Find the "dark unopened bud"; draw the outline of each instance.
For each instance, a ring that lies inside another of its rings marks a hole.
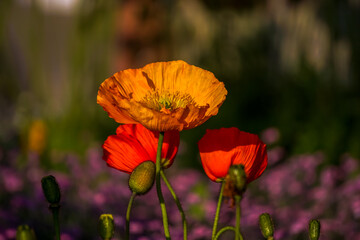
[[[241,193],[245,191],[246,185],[246,174],[243,165],[234,165],[230,166],[228,174],[229,174],[230,179],[232,182],[235,188],[235,190],[237,193]]]
[[[98,228],[100,237],[105,240],[108,240],[112,238],[114,234],[114,223],[113,216],[110,214],[102,214],[99,219],[99,221]]]
[[[16,240],[36,240],[35,234],[33,230],[27,225],[22,225],[18,226],[16,234]]]
[[[271,217],[268,213],[264,213],[259,216],[259,225],[263,236],[268,239],[269,238],[273,237],[274,231],[274,227],[273,222]]]
[[[318,240],[320,235],[320,230],[321,226],[319,221],[314,219],[309,222],[309,234],[310,240]]]
[[[155,164],[151,161],[145,161],[135,168],[131,174],[129,178],[129,186],[132,192],[133,192],[140,195],[146,193],[150,190],[153,185],[155,177]]]
[[[48,202],[52,205],[58,205],[60,201],[61,196],[60,191],[60,189],[55,177],[51,175],[45,177],[43,177],[41,181],[42,185],[43,192]]]

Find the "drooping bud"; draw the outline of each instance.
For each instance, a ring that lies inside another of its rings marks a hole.
[[[131,174],[129,178],[129,182],[128,183],[131,190],[133,192],[140,195],[147,193],[151,188],[153,185],[155,178],[155,164],[151,161],[145,161],[136,167]]]
[[[309,234],[310,240],[318,240],[320,235],[320,230],[321,226],[319,221],[314,219],[309,222]]]
[[[112,238],[114,234],[114,223],[113,216],[110,214],[102,214],[99,219],[99,221],[98,228],[100,237],[104,240],[108,240]]]
[[[34,231],[27,225],[22,225],[18,226],[16,234],[16,240],[36,240],[36,237]]]
[[[246,174],[243,165],[234,165],[230,166],[228,174],[229,174],[230,179],[232,182],[235,188],[235,190],[237,193],[241,193],[245,191],[246,185]]]
[[[272,238],[274,234],[274,227],[273,222],[271,217],[268,213],[264,213],[259,216],[259,225],[263,236],[267,239]]]
[[[43,192],[45,196],[45,197],[52,207],[53,206],[58,206],[60,201],[61,196],[60,189],[55,177],[51,175],[48,176],[44,177],[43,177],[41,181],[42,185]]]

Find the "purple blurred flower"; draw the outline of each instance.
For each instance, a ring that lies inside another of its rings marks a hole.
[[[74,238],[73,238],[69,235],[65,233],[62,233],[61,236],[61,240],[74,240]]]
[[[10,228],[6,230],[4,234],[5,234],[5,238],[8,239],[15,239],[16,233],[16,229],[12,228]]]
[[[279,140],[280,134],[278,129],[274,127],[271,127],[266,129],[261,133],[260,137],[262,141],[266,144],[272,144]]]
[[[322,171],[321,176],[321,185],[325,187],[332,188],[343,178],[343,174],[340,169],[334,166],[328,166]]]
[[[1,175],[4,187],[5,190],[11,193],[14,192],[16,192],[22,190],[24,184],[22,179],[20,175],[16,172],[13,170],[9,168],[3,168],[5,169],[0,169],[0,175]]]
[[[354,196],[351,202],[351,207],[354,218],[359,219],[360,217],[360,194]]]
[[[189,193],[186,199],[186,200],[188,204],[195,204],[200,202],[201,200],[200,196],[198,194],[194,193]]]
[[[102,159],[102,149],[100,148],[92,148],[87,151],[87,156],[88,162],[87,166],[91,171],[93,176],[94,176],[100,173],[106,169],[107,168]]]
[[[150,238],[143,236],[141,237],[139,237],[138,240],[152,240]]]
[[[208,239],[211,235],[212,231],[208,226],[200,225],[195,225],[193,230],[191,231],[189,235],[189,239],[199,239],[204,238]]]
[[[270,166],[276,163],[284,157],[285,153],[285,152],[284,148],[280,147],[274,147],[276,148],[269,149],[268,152],[268,166]]]
[[[132,234],[142,234],[144,231],[144,227],[142,223],[140,222],[132,221],[130,226],[130,230]]]
[[[341,169],[343,170],[344,174],[348,175],[354,172],[354,171],[358,170],[359,166],[359,160],[356,159],[351,157],[351,156],[346,154],[342,157],[341,162]]]

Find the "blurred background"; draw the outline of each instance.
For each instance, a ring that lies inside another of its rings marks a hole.
[[[107,168],[101,158],[101,145],[108,135],[114,134],[117,125],[95,101],[99,84],[118,71],[129,68],[138,68],[155,61],[182,60],[210,71],[227,86],[228,96],[218,114],[199,127],[181,133],[181,147],[173,171],[174,175],[187,174],[202,179],[199,186],[191,182],[178,184],[190,187],[184,193],[184,204],[195,220],[190,229],[192,239],[210,239],[204,235],[212,225],[211,213],[195,204],[208,200],[210,205],[216,201],[216,190],[210,198],[205,189],[220,187],[211,185],[203,173],[196,144],[207,128],[236,127],[244,131],[259,134],[269,149],[269,166],[262,177],[251,186],[243,203],[245,226],[251,239],[260,238],[255,215],[267,211],[273,214],[279,228],[277,239],[304,239],[309,218],[318,218],[324,222],[324,239],[360,239],[360,179],[359,175],[360,139],[360,0],[303,1],[299,0],[242,1],[226,0],[136,0],[131,1],[69,0],[0,0],[0,224],[0,239],[13,239],[17,224],[27,223],[35,229],[41,239],[51,239],[51,218],[41,221],[37,214],[49,215],[38,185],[42,176],[52,173],[62,179],[68,199],[64,205],[84,215],[72,216],[70,209],[64,219],[64,239],[97,239],[90,230],[93,223],[86,221],[91,214],[96,221],[99,213],[105,210],[116,212],[110,207],[126,204],[130,193],[126,188],[126,175]],[[144,239],[159,239],[153,231],[145,234],[144,229],[158,229],[140,217],[138,233]],[[109,200],[107,192],[120,185],[125,189],[116,199]],[[119,213],[117,225],[123,226],[124,208]],[[36,213],[40,205],[45,211]]]

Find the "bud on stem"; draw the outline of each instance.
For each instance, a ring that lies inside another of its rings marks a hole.
[[[274,227],[273,222],[271,217],[268,213],[264,213],[259,216],[259,224],[263,237],[270,240],[271,239],[273,239],[274,231]]]
[[[113,237],[114,233],[114,223],[113,216],[110,214],[102,214],[99,219],[99,221],[98,228],[100,237],[104,240],[109,240]]]
[[[17,229],[16,236],[16,240],[36,240],[35,234],[33,230],[27,225],[20,225]]]
[[[241,195],[245,190],[246,186],[246,174],[243,165],[232,165],[231,167],[230,165],[229,171],[228,173],[231,181],[234,185],[235,189],[236,192]]]
[[[145,161],[136,167],[131,174],[129,178],[129,182],[128,183],[131,190],[133,192],[137,194],[142,195],[146,193],[150,190],[153,185],[155,178],[155,164],[151,161]]]
[[[42,185],[43,192],[47,201],[50,203],[50,207],[54,207],[58,206],[60,201],[61,195],[59,186],[54,176],[50,175],[49,176],[43,177],[41,181]]]
[[[309,222],[309,234],[310,240],[318,240],[320,235],[320,230],[321,226],[319,221],[314,219]]]
[[[56,240],[60,240],[60,231],[59,214],[60,204],[59,204],[61,196],[60,189],[55,177],[51,175],[44,177],[41,180],[43,192],[47,201],[50,203],[49,209],[51,210],[53,216],[54,228],[54,232],[55,238]]]

